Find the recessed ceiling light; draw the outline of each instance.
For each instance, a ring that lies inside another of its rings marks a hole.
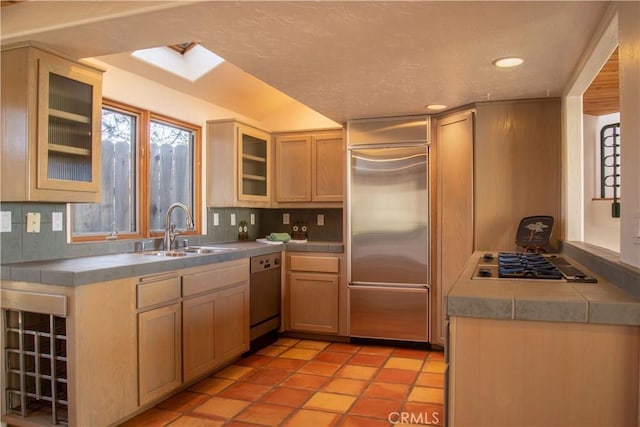
[[[492,64],[498,67],[503,68],[508,68],[517,66],[521,65],[524,61],[522,58],[514,57],[504,57],[506,58],[501,58],[494,60]]]
[[[427,109],[432,110],[442,110],[447,108],[447,106],[446,105],[438,104],[430,104],[426,106]]]

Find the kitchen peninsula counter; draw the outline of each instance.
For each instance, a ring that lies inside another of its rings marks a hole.
[[[573,283],[545,280],[490,278],[472,278],[475,267],[482,256],[488,252],[477,251],[471,257],[447,297],[447,315],[491,319],[591,323],[621,325],[640,325],[640,301],[630,296],[614,285],[594,274],[582,265],[564,256],[573,265],[585,273],[597,279],[599,283]]]
[[[176,257],[158,256],[148,253],[123,253],[62,259],[7,264],[2,266],[2,281],[24,282],[64,286],[76,286],[147,275],[233,260],[283,251],[343,252],[343,242],[312,241],[305,243],[290,243],[278,245],[271,245],[248,241],[244,242],[218,243],[206,245],[229,249],[227,251],[204,254],[192,254]]]
[[[575,261],[563,255],[571,264],[597,279],[599,283],[569,283],[560,281],[492,278],[472,278],[476,265],[485,252],[475,252],[447,296],[448,329],[447,360],[448,425],[452,426],[601,425],[625,427],[638,424],[640,332],[640,302]]]

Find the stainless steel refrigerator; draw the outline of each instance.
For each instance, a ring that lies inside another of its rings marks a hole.
[[[347,195],[348,235],[349,324],[350,336],[358,337],[427,342],[429,338],[429,221],[428,152],[429,121],[427,116],[404,117],[358,120],[347,122],[348,159],[349,163]]]

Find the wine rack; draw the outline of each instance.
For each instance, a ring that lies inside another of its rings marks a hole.
[[[58,316],[8,309],[4,311],[5,341],[6,412],[24,417],[37,414],[50,417],[52,424],[68,424],[67,353],[66,318]]]

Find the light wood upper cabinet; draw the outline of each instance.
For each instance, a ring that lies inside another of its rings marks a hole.
[[[102,70],[49,53],[31,46],[7,48],[2,51],[2,185],[1,192],[3,201],[90,202],[96,202],[100,200]]]
[[[324,134],[312,135],[312,192],[311,197],[314,202],[343,202],[345,171],[346,167],[342,132],[335,132]]]
[[[234,120],[207,121],[207,205],[218,207],[270,207],[271,197],[271,139],[269,134],[261,130]]]
[[[307,203],[328,202],[336,204],[341,204],[343,200],[345,170],[343,138],[342,131],[291,133],[276,135],[275,139],[276,163],[276,203]]]
[[[276,136],[276,179],[277,183],[276,198],[278,202],[307,202],[311,201],[311,137],[308,135],[285,135],[287,136]]]

